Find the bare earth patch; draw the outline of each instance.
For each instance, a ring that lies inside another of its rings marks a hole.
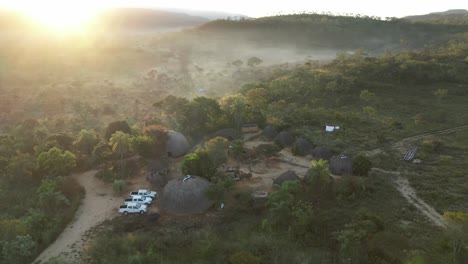
[[[66,263],[81,263],[81,254],[83,246],[87,241],[88,233],[92,228],[98,225],[107,219],[114,217],[118,215],[117,210],[118,206],[122,203],[122,198],[114,196],[111,185],[103,182],[95,177],[96,169],[82,174],[77,174],[70,176],[77,180],[79,184],[85,188],[86,194],[80,206],[77,211],[73,220],[63,231],[53,244],[52,244],[37,257],[34,263],[39,263],[44,262],[51,258],[60,257],[68,261]]]

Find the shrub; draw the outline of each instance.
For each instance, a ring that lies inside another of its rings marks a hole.
[[[372,167],[372,163],[366,156],[362,155],[358,155],[353,161],[352,168],[353,166],[353,174],[359,176],[367,176]]]

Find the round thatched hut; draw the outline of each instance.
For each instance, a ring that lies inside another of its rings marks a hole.
[[[214,133],[212,137],[214,138],[217,137],[222,137],[226,139],[231,140],[242,139],[242,133],[236,130],[231,128],[226,128],[228,129],[223,129],[218,131]]]
[[[175,157],[179,157],[186,154],[189,151],[190,147],[188,141],[184,135],[180,133],[175,131],[170,130],[166,133],[168,138],[166,144],[166,150],[169,156]]]
[[[196,176],[187,175],[187,176],[177,178],[169,181],[163,190],[162,197],[160,203],[161,208],[169,213],[178,214],[196,214],[205,212],[208,209],[215,203],[206,196],[207,189],[211,186],[210,182],[203,178]]]
[[[289,146],[294,142],[294,138],[290,133],[286,131],[282,131],[275,137],[274,141],[279,145],[284,147]]]
[[[348,155],[344,154],[340,154],[332,157],[329,162],[329,166],[330,172],[336,175],[351,175],[352,173],[352,160]]]
[[[278,185],[280,186],[284,183],[288,181],[293,181],[293,182],[297,181],[301,181],[299,177],[294,171],[288,170],[276,178],[273,182],[274,185]]]
[[[317,159],[329,160],[333,155],[332,151],[326,146],[322,145],[314,148],[311,153],[314,158]]]
[[[268,140],[274,140],[275,138],[278,134],[278,132],[273,126],[269,125],[263,129],[263,136]]]
[[[294,142],[292,146],[293,153],[296,155],[306,155],[311,153],[313,148],[313,146],[307,139],[300,137],[294,141]]]

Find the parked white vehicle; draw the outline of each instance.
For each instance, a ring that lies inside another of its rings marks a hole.
[[[131,196],[125,199],[124,203],[126,204],[131,203],[136,203],[141,204],[148,205],[152,203],[152,199],[150,197],[135,195],[133,196]]]
[[[118,210],[118,212],[123,214],[126,215],[130,213],[138,213],[143,214],[148,211],[148,209],[146,205],[144,205],[136,203],[129,203],[125,205],[121,205]]]
[[[135,192],[131,192],[130,195],[131,196],[139,195],[141,196],[145,196],[149,197],[153,199],[157,197],[157,192],[143,189],[141,189]]]

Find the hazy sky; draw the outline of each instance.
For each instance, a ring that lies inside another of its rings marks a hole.
[[[169,1],[145,0],[82,0],[74,1],[42,0],[38,1],[32,0],[0,0],[0,5],[7,7],[15,6],[24,7],[30,5],[42,5],[42,7],[55,8],[68,8],[76,6],[78,10],[120,6],[147,7],[167,7],[214,11],[222,11],[242,14],[253,17],[306,11],[307,12],[330,12],[343,14],[347,13],[373,15],[384,17],[389,16],[399,17],[408,15],[421,14],[452,9],[468,9],[468,1],[464,0],[441,0],[437,1],[431,0],[424,1],[396,0],[377,1],[367,0],[288,0],[279,1],[238,0],[233,1],[217,0],[173,0]]]

